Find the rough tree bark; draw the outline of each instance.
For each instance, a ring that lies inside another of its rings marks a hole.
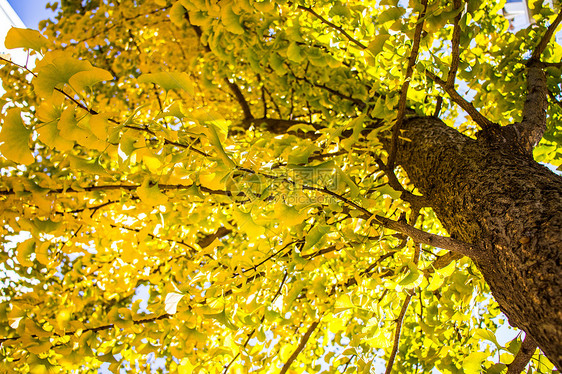
[[[562,364],[562,178],[533,160],[525,144],[514,140],[514,126],[495,128],[495,134],[482,132],[478,139],[472,139],[447,126],[436,117],[411,118],[403,124],[404,136],[412,141],[400,141],[396,161],[404,168],[412,182],[419,188],[451,236],[477,246],[484,252],[482,257],[473,259],[481,271],[501,309],[508,317],[511,324],[529,333],[547,356],[560,369]]]

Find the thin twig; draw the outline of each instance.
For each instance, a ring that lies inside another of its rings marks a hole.
[[[320,321],[314,321],[310,326],[306,332],[303,336],[298,346],[281,369],[280,374],[285,374],[289,369],[291,365],[295,360],[299,354],[304,348],[310,337],[319,324]]]
[[[169,318],[173,315],[169,314],[165,314],[156,317],[144,319],[136,320],[132,321],[134,325],[138,325],[146,323],[151,323],[160,320]],[[82,334],[83,333],[91,331],[91,332],[95,332],[107,330],[115,328],[114,324],[107,324],[109,325],[104,325],[92,328],[88,328],[80,330]],[[68,331],[62,334],[55,333],[51,336],[56,336],[60,337],[74,335],[78,331]],[[20,336],[16,336],[12,337],[0,338],[0,344],[6,341],[10,341],[17,340],[21,338]],[[25,338],[40,338],[36,335],[30,335]]]
[[[357,46],[361,49],[367,49],[368,47],[357,40],[350,35],[341,27],[331,22],[323,17],[317,13],[312,9],[302,5],[298,5],[297,8],[305,11],[311,14],[317,18],[323,23],[338,31],[343,35],[351,42]]]

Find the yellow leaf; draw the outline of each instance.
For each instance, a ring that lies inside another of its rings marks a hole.
[[[141,186],[137,188],[137,193],[141,200],[145,203],[151,205],[158,205],[165,204],[168,200],[167,196],[160,191],[157,184],[150,186],[149,180],[147,178]]]
[[[193,84],[187,73],[183,72],[160,72],[156,73],[143,74],[137,79],[141,83],[152,83],[156,84],[160,86],[167,91],[174,89],[178,89],[185,90],[188,94],[193,95],[194,93],[194,89]]]
[[[17,247],[17,258],[20,265],[28,267],[33,265],[33,261],[30,261],[30,257],[35,251],[35,239],[31,238],[21,243]]]
[[[240,229],[247,234],[250,239],[254,240],[258,238],[265,233],[265,228],[256,224],[253,219],[250,213],[246,213],[237,208],[234,208],[232,213],[234,218],[237,222]]]
[[[191,364],[191,363],[187,357],[186,357],[181,360],[180,364],[177,369],[178,374],[192,374],[194,369],[195,369],[195,366]]]
[[[29,148],[28,144],[31,131],[26,128],[21,119],[21,110],[16,108],[9,108],[2,124],[2,128],[0,131],[0,142],[4,142],[0,147],[0,151],[4,157],[14,162],[21,164],[31,164],[35,160]]]
[[[20,28],[12,27],[8,32],[6,36],[5,43],[5,47],[9,49],[22,48],[31,49],[35,50],[39,52],[46,49],[50,44],[49,42],[42,34],[35,30],[31,29],[24,29]]]
[[[35,90],[39,96],[48,98],[52,95],[55,88],[61,88],[72,76],[81,71],[85,71],[93,69],[90,63],[73,58],[69,52],[59,51],[53,51],[47,53],[43,59],[38,61],[35,69],[37,76],[33,79],[33,83]]]
[[[113,77],[109,71],[102,69],[93,67],[92,69],[84,71],[80,71],[69,78],[69,84],[78,92],[85,92],[97,83],[104,81],[108,81],[113,79]]]

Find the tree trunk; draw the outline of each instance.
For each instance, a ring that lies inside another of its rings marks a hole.
[[[403,136],[412,141],[399,141],[397,161],[404,168],[412,182],[424,195],[451,236],[478,246],[484,253],[482,258],[474,259],[502,310],[508,317],[511,325],[516,326],[531,335],[546,355],[558,368],[562,367],[562,178],[536,162],[514,142],[495,140],[490,137],[475,139],[468,138],[436,118],[412,118],[402,125]]]

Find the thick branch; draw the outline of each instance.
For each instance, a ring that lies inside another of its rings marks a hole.
[[[530,60],[527,65],[527,91],[526,98],[523,109],[523,121],[514,125],[518,133],[521,144],[526,151],[530,152],[536,146],[542,137],[546,128],[546,113],[548,105],[547,98],[548,91],[546,85],[546,77],[542,64],[537,60]]]
[[[295,360],[300,353],[304,348],[310,337],[314,331],[317,327],[320,321],[314,321],[310,326],[306,332],[303,336],[298,346],[292,354],[284,365],[279,374],[286,374],[289,369],[291,365]]]
[[[512,363],[508,365],[508,369],[507,374],[520,374],[525,368],[531,359],[533,355],[537,348],[536,342],[526,333],[526,336],[522,343],[522,344]]]
[[[545,34],[533,52],[531,59],[539,61],[542,54],[546,48],[558,26],[562,20],[562,9],[556,18],[553,22],[548,28]]]

